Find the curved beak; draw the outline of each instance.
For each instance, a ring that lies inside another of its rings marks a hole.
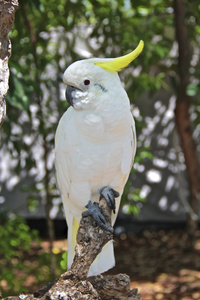
[[[66,89],[66,98],[68,102],[71,106],[73,106],[75,98],[76,98],[76,95],[77,91],[81,91],[81,92],[83,91],[75,87],[71,86],[68,85]]]

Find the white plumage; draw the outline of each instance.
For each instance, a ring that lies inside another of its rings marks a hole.
[[[64,206],[65,213],[68,225],[68,269],[71,266],[74,255],[74,250],[76,243],[76,235],[82,212],[86,210],[85,206],[88,204],[89,200],[93,202],[99,202],[100,190],[107,185],[120,193],[120,197],[116,198],[116,214],[112,213],[112,225],[115,222],[120,203],[121,196],[132,166],[136,148],[135,124],[130,109],[130,105],[128,97],[119,79],[117,72],[105,70],[99,63],[102,59],[89,59],[80,61],[74,63],[67,68],[64,74],[64,83],[71,88],[70,99],[73,105],[66,111],[61,119],[56,133],[55,146],[55,160],[57,175],[57,180]],[[112,242],[109,242],[103,249],[91,266],[88,276],[102,273],[114,266],[115,262]]]

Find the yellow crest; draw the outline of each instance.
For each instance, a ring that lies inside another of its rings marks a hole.
[[[144,42],[141,40],[138,45],[136,49],[130,53],[121,57],[115,58],[113,60],[109,59],[105,59],[105,61],[98,62],[94,63],[95,65],[99,66],[105,70],[111,72],[119,72],[135,59],[141,52],[142,51],[144,46]]]

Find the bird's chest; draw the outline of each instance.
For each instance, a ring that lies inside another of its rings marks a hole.
[[[105,141],[106,137],[105,136],[105,123],[101,116],[97,114],[90,112],[92,113],[82,114],[78,114],[80,115],[76,118],[75,119],[75,125],[83,139],[94,144],[96,144],[94,143],[100,144]]]
[[[87,180],[94,182],[98,182],[101,181],[102,176],[108,176],[119,169],[120,168],[123,149],[124,132],[122,132],[123,127],[117,128],[114,126],[113,121],[109,124],[109,122],[106,123],[99,115],[91,113],[84,116],[84,118],[79,118],[75,119],[73,135],[68,135],[66,141],[68,145],[67,148],[70,149],[68,158],[71,171],[71,176],[77,181],[83,181],[87,174]]]
[[[107,143],[101,144],[103,145],[86,143],[85,141],[79,141],[75,151],[70,161],[71,177],[72,182],[82,183],[83,182],[87,182],[92,190],[96,190],[109,183],[113,177],[113,174],[116,174],[121,169],[122,150],[121,146],[116,144],[115,148],[115,144]]]
[[[84,112],[84,111],[76,115],[74,119],[74,126],[76,127],[83,139],[95,144],[115,143],[121,139],[126,135],[129,130],[129,120],[127,120],[126,115],[114,113],[112,111],[108,111],[102,115],[97,112]]]

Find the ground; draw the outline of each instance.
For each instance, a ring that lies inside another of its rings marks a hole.
[[[122,235],[120,239],[116,240],[115,247],[116,257],[117,261],[116,265],[115,272],[126,272],[131,278],[131,287],[133,288],[137,287],[139,291],[142,295],[143,299],[182,300],[200,299],[200,232],[196,231],[194,246],[191,246],[186,233],[179,231],[172,231],[168,232],[162,231],[155,232],[145,231],[142,235],[138,236],[134,235],[128,236]]]
[[[196,231],[194,244],[192,247],[188,239],[188,235],[183,231],[153,231],[145,230],[142,234],[136,235],[129,235],[123,234],[115,240],[116,267],[109,272],[109,274],[126,273],[131,277],[131,288],[137,288],[142,295],[142,299],[162,300],[183,300],[200,299],[200,231]],[[31,250],[20,258],[20,263],[27,268],[16,268],[14,272],[17,278],[22,278],[21,281],[26,290],[35,290],[43,286],[47,279],[49,270],[47,266],[49,264],[48,255],[48,241],[43,240],[40,246],[33,244]],[[60,254],[56,260],[60,260],[61,254],[67,248],[67,241],[63,239],[54,242],[54,253]],[[3,295],[11,293],[4,279],[0,277],[0,288],[4,291]],[[62,272],[60,269],[56,272]]]

